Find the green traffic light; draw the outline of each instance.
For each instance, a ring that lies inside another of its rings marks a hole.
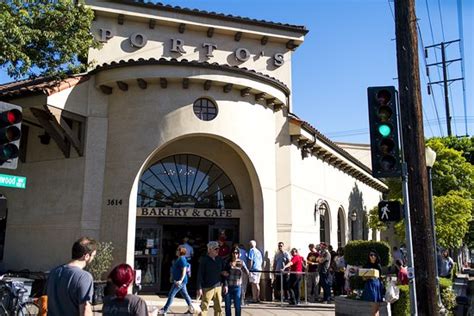
[[[384,137],[386,137],[390,135],[391,131],[391,127],[389,125],[383,124],[378,127],[378,129],[379,133]]]

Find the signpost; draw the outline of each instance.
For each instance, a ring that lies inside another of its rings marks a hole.
[[[26,188],[26,184],[27,178],[25,177],[10,175],[4,174],[0,174],[0,186],[5,187],[9,187],[13,188],[24,189]]]

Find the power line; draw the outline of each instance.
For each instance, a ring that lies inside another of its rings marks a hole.
[[[459,47],[461,59],[461,74],[463,78],[466,78],[465,74],[464,59],[464,46],[463,27],[462,8],[462,4],[461,0],[457,0],[458,18],[458,22],[459,30],[460,42]],[[467,108],[466,95],[465,80],[462,81],[463,99],[464,111],[464,115],[467,119]],[[465,124],[465,135],[469,135],[467,121],[466,119]]]

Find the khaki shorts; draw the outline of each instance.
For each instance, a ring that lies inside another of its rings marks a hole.
[[[250,272],[249,275],[249,282],[252,283],[258,284],[260,283],[261,273],[262,272]]]

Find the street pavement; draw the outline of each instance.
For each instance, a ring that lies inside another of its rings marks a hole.
[[[308,303],[307,306],[304,302],[298,306],[290,306],[286,302],[282,307],[279,302],[263,302],[258,304],[251,304],[247,305],[242,308],[242,315],[245,316],[253,315],[257,316],[277,316],[281,315],[290,316],[304,316],[308,315],[323,316],[335,315],[335,308],[334,304],[328,304]],[[164,306],[166,302],[166,296],[146,295],[140,295],[147,303],[150,310],[157,310]],[[176,297],[167,315],[184,315],[188,309],[184,299]],[[93,307],[94,315],[101,315],[101,305]],[[208,314],[210,316],[214,316],[214,310],[211,308]],[[224,308],[224,303],[222,303],[222,307]],[[223,315],[225,314],[223,309]]]

